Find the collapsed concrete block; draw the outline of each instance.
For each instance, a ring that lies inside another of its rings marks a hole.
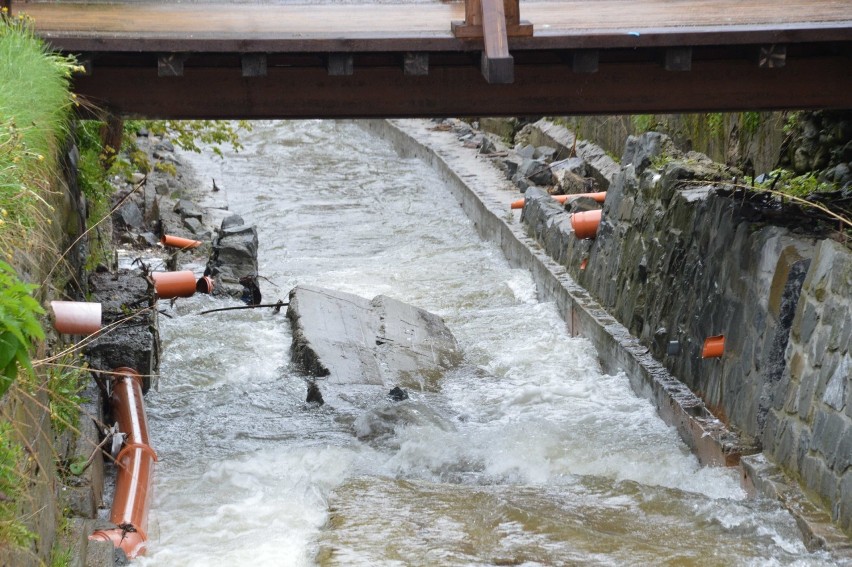
[[[315,377],[325,377],[326,385],[345,385],[352,384],[381,386],[383,392],[396,385],[421,390],[434,390],[441,375],[461,361],[461,351],[455,338],[439,316],[386,296],[378,296],[371,300],[351,294],[314,286],[298,286],[291,291],[287,314],[293,329],[292,358]]]

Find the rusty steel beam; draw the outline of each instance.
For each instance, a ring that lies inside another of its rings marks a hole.
[[[760,68],[752,57],[716,59],[694,58],[689,72],[667,72],[658,60],[609,62],[602,57],[596,72],[573,72],[570,62],[539,62],[527,66],[517,60],[513,85],[488,85],[475,65],[430,63],[428,76],[405,75],[397,60],[396,65],[359,67],[354,75],[330,76],[325,66],[269,66],[266,78],[243,78],[239,67],[185,67],[184,76],[158,79],[156,67],[110,66],[107,61],[97,63],[93,74],[75,78],[75,92],[97,104],[123,114],[165,118],[335,118],[469,116],[483,115],[592,114],[729,111],[803,108],[852,108],[852,79],[848,54],[822,54],[814,56],[787,57],[783,68]]]

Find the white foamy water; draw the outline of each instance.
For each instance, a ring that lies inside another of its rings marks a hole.
[[[383,293],[442,315],[465,352],[465,364],[444,377],[437,392],[411,392],[411,399],[395,405],[367,387],[334,393],[323,408],[306,407],[304,376],[289,363],[290,329],[285,316],[254,310],[199,316],[197,312],[223,303],[203,296],[180,301],[161,322],[164,347],[159,391],[147,394],[152,441],[160,456],[151,519],[149,556],[138,561],[141,565],[649,565],[828,565],[826,557],[806,553],[792,519],[772,502],[746,500],[732,471],[701,467],[648,401],[635,397],[624,374],[604,375],[589,341],[569,336],[553,305],[539,302],[529,273],[509,267],[496,247],[480,240],[439,177],[417,160],[399,158],[388,144],[350,123],[310,121],[260,124],[246,138],[246,150],[223,161],[205,156],[189,156],[203,180],[213,176],[227,192],[231,209],[259,227],[261,274],[274,283],[262,282],[265,300],[283,299],[296,283],[321,285],[369,297]]]

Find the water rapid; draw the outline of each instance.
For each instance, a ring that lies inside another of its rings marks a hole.
[[[328,121],[258,123],[245,138],[245,150],[221,158],[184,154],[203,180],[214,176],[227,193],[231,210],[259,227],[261,284],[266,300],[284,299],[295,284],[317,284],[368,297],[385,294],[442,315],[465,351],[465,365],[443,378],[437,391],[411,392],[411,400],[396,404],[353,388],[322,408],[306,407],[304,376],[289,363],[290,327],[284,316],[257,309],[198,316],[201,310],[223,306],[223,300],[200,296],[178,301],[161,320],[163,351],[159,389],[146,395],[153,443],[160,456],[150,522],[150,550],[138,563],[147,567],[186,565],[820,565],[829,561],[804,549],[793,520],[774,502],[746,499],[732,470],[700,467],[675,433],[658,418],[651,403],[634,395],[624,374],[604,375],[589,341],[569,336],[553,305],[539,301],[530,273],[511,268],[495,245],[481,241],[439,177],[417,159],[401,159],[387,141],[369,135],[356,124]]]

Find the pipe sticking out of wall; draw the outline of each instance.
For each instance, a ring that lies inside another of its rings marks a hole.
[[[604,203],[606,196],[606,192],[595,192],[593,193],[584,193],[565,195],[552,195],[552,198],[561,204],[575,200],[582,197],[589,198],[599,203]],[[511,209],[523,209],[525,199],[522,199],[511,202]]]
[[[144,553],[147,543],[148,516],[154,465],[157,459],[155,451],[151,449],[142,392],[142,378],[134,369],[123,367],[114,370],[113,391],[110,402],[114,416],[121,432],[126,434],[125,442],[116,460],[118,473],[110,519],[116,528],[95,531],[89,536],[90,540],[111,541],[116,548],[121,548],[130,560]]]

